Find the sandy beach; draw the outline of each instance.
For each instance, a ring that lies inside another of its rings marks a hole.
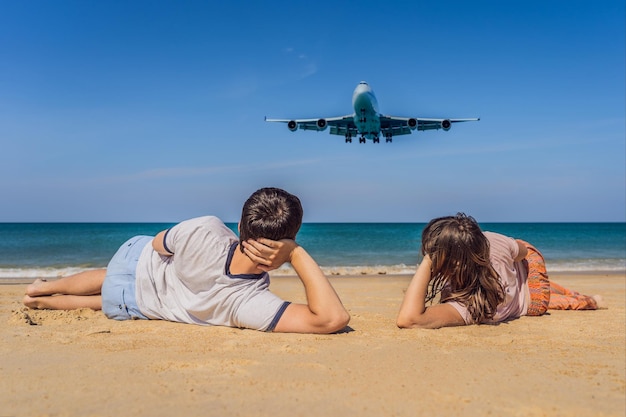
[[[542,317],[526,317],[504,324],[430,330],[399,330],[395,325],[395,317],[410,275],[333,277],[332,282],[352,316],[348,331],[332,335],[267,334],[255,331],[151,321],[118,322],[106,319],[100,311],[80,310],[63,312],[28,310],[20,304],[26,283],[14,284],[7,280],[0,283],[0,416],[467,416],[625,416],[626,407],[625,275],[617,274],[551,275],[551,279],[586,294],[602,294],[609,309],[594,311],[553,311]],[[303,290],[296,277],[273,277],[271,289],[286,300],[303,301]]]

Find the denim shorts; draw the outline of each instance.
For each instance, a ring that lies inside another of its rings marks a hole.
[[[106,277],[102,286],[102,310],[108,318],[117,320],[140,319],[148,319],[138,308],[135,296],[136,282],[136,267],[140,256],[146,244],[150,244],[152,236],[135,236],[122,245],[110,261],[107,267]]]

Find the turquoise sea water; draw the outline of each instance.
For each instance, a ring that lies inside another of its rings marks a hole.
[[[27,278],[64,276],[83,269],[105,267],[109,259],[127,238],[140,234],[153,235],[173,224],[165,223],[0,223],[0,278]],[[297,237],[298,242],[309,251],[327,273],[336,275],[357,274],[380,274],[413,273],[417,264],[423,223],[308,223],[303,225]],[[626,223],[483,223],[481,228],[529,241],[539,248],[545,256],[549,271],[571,271],[626,272]],[[276,274],[293,272],[288,268],[281,268]],[[229,227],[236,231],[236,224],[228,223]]]

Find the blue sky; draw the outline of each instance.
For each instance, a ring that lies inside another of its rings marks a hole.
[[[482,221],[626,221],[625,58],[624,1],[360,1],[356,2],[136,1],[0,1],[0,222],[47,221],[175,221],[211,213],[229,221],[238,220],[242,203],[257,187],[279,186],[301,197],[307,222],[423,222],[437,216],[464,211]],[[290,132],[284,124],[264,123],[264,117],[287,118],[331,117],[351,113],[351,93],[362,79],[374,89],[382,113],[398,116],[443,117],[481,117],[481,121],[454,125],[450,131],[419,132],[395,138],[393,143],[345,144],[343,138],[323,132]]]

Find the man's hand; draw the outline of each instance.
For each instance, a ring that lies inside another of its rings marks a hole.
[[[253,262],[257,263],[259,269],[267,272],[276,269],[286,262],[290,262],[292,251],[299,246],[294,240],[288,239],[284,239],[277,241],[263,238],[253,239],[242,242],[244,252]]]

